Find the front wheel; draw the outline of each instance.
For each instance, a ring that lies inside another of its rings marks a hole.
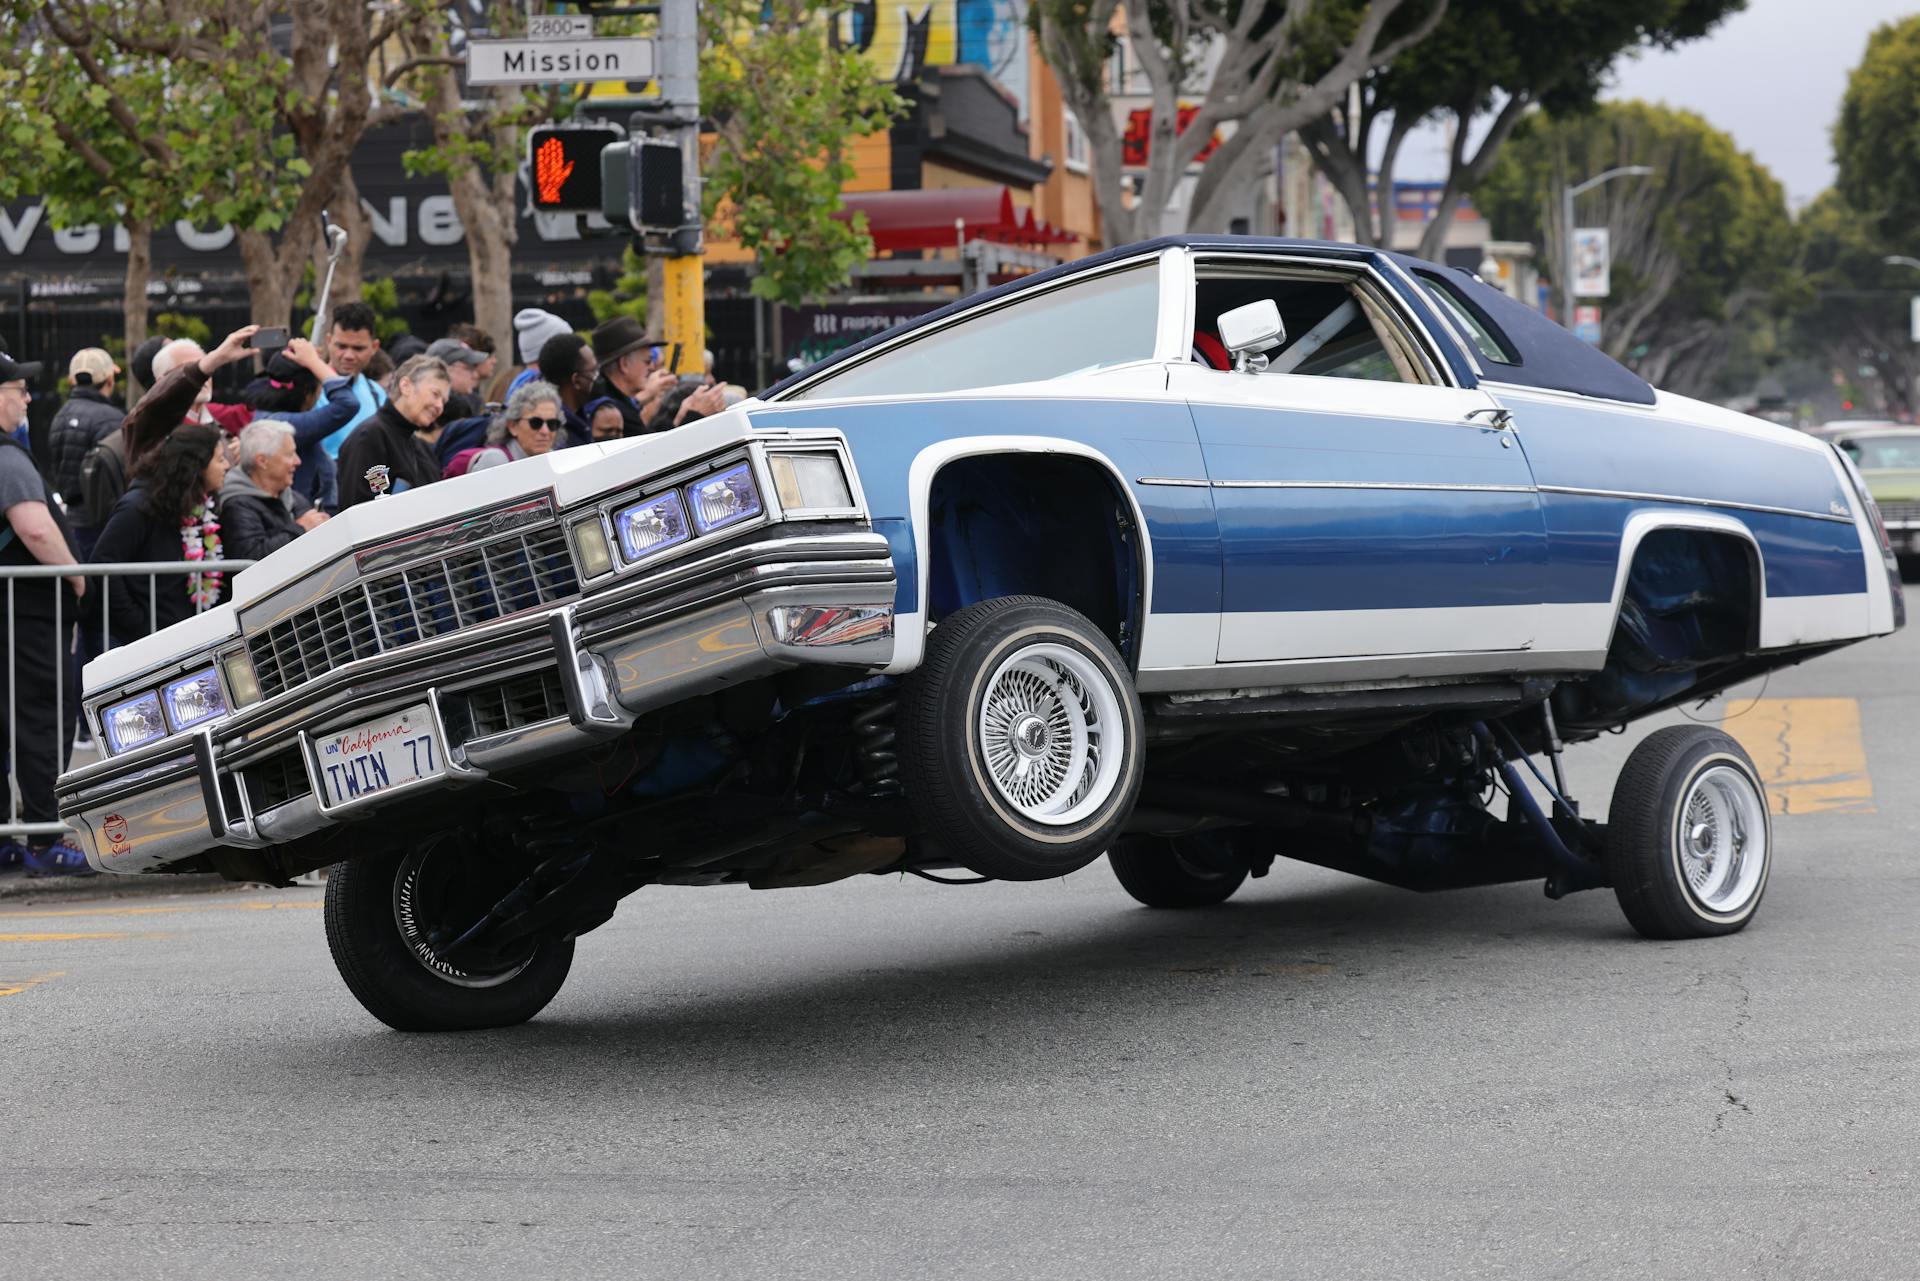
[[[333,867],[325,885],[325,928],[332,956],[350,991],[371,1014],[397,1030],[419,1032],[475,1030],[515,1025],[534,1017],[556,995],[569,973],[574,947],[572,940],[524,941],[460,969],[440,958],[437,951],[484,915],[519,879],[513,864],[493,861],[471,847],[468,833],[452,833],[411,849],[397,848],[363,856]]]
[[[898,715],[901,773],[918,826],[928,840],[980,875],[1008,880],[1036,880],[1064,875],[1087,865],[1114,841],[1137,799],[1144,763],[1140,705],[1125,665],[1107,637],[1084,616],[1049,599],[1013,595],[973,604],[944,619],[930,635],[925,658],[904,689]]]
[[[1758,909],[1770,872],[1771,825],[1764,785],[1745,750],[1718,728],[1693,725],[1662,728],[1634,749],[1617,781],[1609,818],[1608,861],[1618,900],[1630,924],[1643,936],[1656,939],[1683,939],[1726,935],[1746,927]]]

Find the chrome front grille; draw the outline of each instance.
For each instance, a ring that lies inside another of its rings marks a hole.
[[[541,723],[566,716],[567,711],[558,673],[550,668],[496,685],[461,691],[471,722],[469,740]]]
[[[270,697],[323,675],[348,662],[389,652],[417,642],[570,599],[579,594],[579,583],[563,530],[558,524],[512,533],[383,574],[371,575],[247,638],[248,647],[263,694]]]
[[[1905,526],[1920,525],[1920,502],[1912,501],[1879,502],[1878,505],[1883,524],[1891,526],[1896,525]]]

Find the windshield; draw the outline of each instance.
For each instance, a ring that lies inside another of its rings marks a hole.
[[[867,360],[853,360],[789,397],[794,400],[931,393],[1048,379],[1153,357],[1158,317],[1159,271],[1157,262],[1150,262],[1024,296],[924,334]]]
[[[1860,437],[1842,441],[1841,446],[1853,459],[1860,470],[1920,469],[1920,432],[1880,436]]]

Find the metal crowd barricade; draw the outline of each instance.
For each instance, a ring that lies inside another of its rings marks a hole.
[[[0,565],[6,604],[7,735],[6,739],[7,821],[0,825],[0,840],[64,835],[71,830],[60,822],[26,822],[21,819],[17,770],[22,746],[18,732],[18,675],[15,596],[16,580],[84,577],[90,581],[71,625],[65,620],[64,594],[55,593],[53,627],[56,642],[67,647],[66,663],[55,665],[64,674],[70,665],[76,674],[81,663],[113,647],[106,579],[147,577],[149,581],[149,631],[157,630],[158,577],[198,572],[234,574],[255,562],[248,560],[225,559],[189,561],[100,563],[71,566],[33,565]],[[26,749],[54,756],[57,774],[66,770],[72,725],[67,679],[56,681],[54,691],[56,736],[54,742],[25,744]],[[86,617],[94,608],[97,594],[98,624]]]

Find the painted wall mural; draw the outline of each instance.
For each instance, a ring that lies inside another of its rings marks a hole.
[[[916,81],[926,68],[972,64],[983,68],[1019,103],[1021,118],[1027,119],[1029,102],[1026,0],[859,0],[836,13],[829,32],[835,48],[855,48],[868,58],[877,73],[897,82]]]

